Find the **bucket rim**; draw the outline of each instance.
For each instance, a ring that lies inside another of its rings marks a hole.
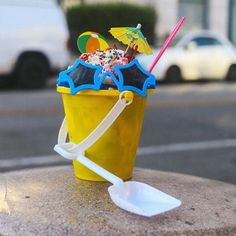
[[[80,91],[74,95],[82,94],[80,95],[91,95],[112,96],[119,96],[121,92],[119,90],[113,89],[109,89],[111,90],[86,90]],[[66,94],[70,94],[70,88],[61,86],[57,86],[57,92]],[[147,92],[147,94],[151,94],[154,93],[154,89],[148,89]],[[138,94],[134,93],[133,92],[134,96],[139,96]],[[74,96],[73,94],[72,96]]]

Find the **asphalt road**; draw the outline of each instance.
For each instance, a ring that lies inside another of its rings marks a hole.
[[[149,96],[137,158],[136,165],[141,167],[172,171],[216,179],[236,184],[236,83],[200,83],[198,84],[160,85],[154,95]],[[63,118],[63,108],[60,96],[52,89],[37,91],[0,91],[0,171],[7,171],[16,169],[69,163],[56,156],[53,147],[56,142],[58,129]]]

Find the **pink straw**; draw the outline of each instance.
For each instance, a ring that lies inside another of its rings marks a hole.
[[[150,74],[152,72],[153,68],[154,68],[161,57],[170,44],[174,38],[179,29],[182,25],[184,22],[186,18],[186,16],[184,16],[184,18],[183,16],[172,31],[167,39],[164,44],[154,61],[151,66],[149,70]]]

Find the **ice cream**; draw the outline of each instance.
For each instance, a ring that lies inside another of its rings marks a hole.
[[[80,59],[84,61],[86,63],[96,66],[102,66],[103,68],[100,74],[101,77],[105,72],[110,72],[117,78],[118,78],[117,74],[113,68],[113,66],[122,65],[128,64],[128,58],[124,56],[124,51],[119,49],[109,48],[105,50],[97,50],[93,53],[83,53],[80,57]],[[109,76],[106,76],[105,81],[104,79],[104,84],[109,85],[114,85],[114,83]]]

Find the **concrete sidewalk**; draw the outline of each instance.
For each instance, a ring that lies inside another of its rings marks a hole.
[[[236,186],[217,181],[210,180],[186,175],[142,169],[135,170],[133,179],[142,182],[146,183],[181,200],[182,204],[180,207],[168,212],[149,218],[144,217],[132,214],[121,209],[114,205],[109,197],[107,190],[109,183],[93,182],[79,180],[74,177],[72,167],[67,166],[65,167],[58,167],[6,173],[1,175],[0,182],[0,235],[16,236],[31,235],[143,235],[161,235],[170,236],[181,235],[217,235],[232,236],[236,235]]]

